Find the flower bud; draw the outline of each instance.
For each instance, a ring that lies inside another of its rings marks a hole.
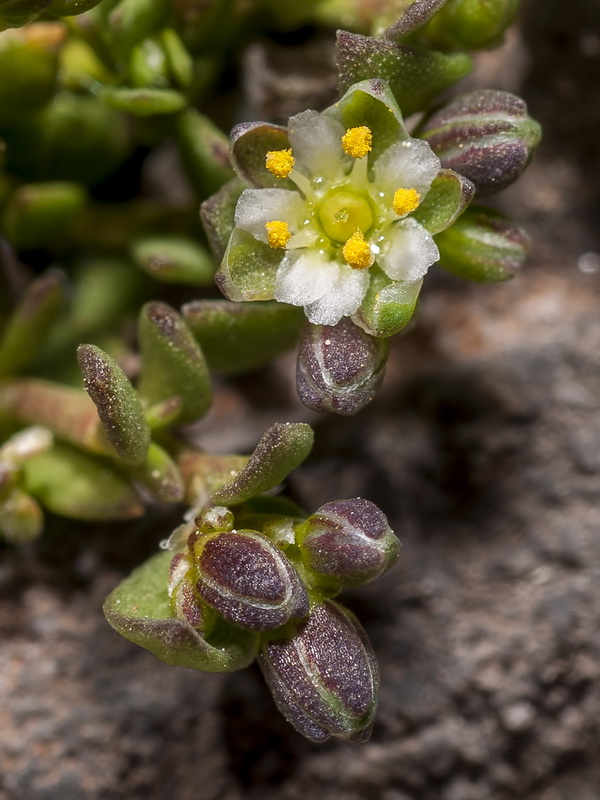
[[[198,577],[196,589],[201,598],[225,619],[242,628],[253,630],[269,630],[279,627],[292,618],[304,617],[308,614],[309,604],[307,592],[295,568],[282,552],[271,544],[267,538],[254,531],[243,530],[217,533],[199,537],[193,548]]]
[[[467,178],[474,184],[479,195],[496,192],[515,181],[526,167],[541,136],[541,126],[528,115],[526,104],[522,99],[508,92],[492,90],[478,90],[460,96],[428,117],[420,126],[418,135],[427,140],[445,168],[454,170]]]
[[[310,516],[299,532],[298,542],[307,567],[318,575],[334,579],[342,585],[357,585],[370,582],[392,566],[399,554],[400,542],[392,531],[384,514],[370,501],[360,498],[355,498],[327,503]]]
[[[388,350],[386,341],[371,336],[347,318],[343,318],[335,326],[306,324],[301,335],[297,366],[297,389],[302,402],[310,408],[319,411],[331,411],[346,415],[354,415],[372,400],[383,379]]]
[[[440,253],[440,266],[459,277],[479,282],[498,282],[513,277],[520,268],[526,257],[529,249],[529,237],[523,228],[509,218],[491,209],[480,206],[472,206],[449,228],[437,236],[436,240]]]
[[[299,625],[296,634],[290,637],[272,640],[263,644],[259,652],[258,661],[278,707],[287,720],[303,735],[315,742],[322,742],[333,736],[356,741],[365,741],[369,738],[376,710],[379,678],[376,658],[364,631],[353,615],[337,603],[327,601],[312,608],[308,621]]]

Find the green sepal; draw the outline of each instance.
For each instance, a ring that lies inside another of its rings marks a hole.
[[[143,117],[157,115],[175,114],[185,108],[188,102],[185,96],[176,90],[157,88],[150,88],[108,87],[101,90],[99,94],[100,99],[110,107],[121,111],[125,111],[137,116]]]
[[[181,312],[202,349],[211,368],[220,373],[237,374],[252,370],[270,362],[278,355],[294,346],[305,318],[303,308],[275,302],[235,303],[224,300],[197,300],[184,305]]]
[[[287,128],[263,122],[250,122],[237,125],[231,132],[231,160],[234,168],[240,178],[248,184],[261,188],[270,187],[289,189],[296,189],[295,185],[289,178],[278,178],[267,170],[265,161],[267,152],[290,148]]]
[[[231,235],[228,246],[220,266],[215,276],[215,281],[225,296],[234,301],[270,300],[274,298],[276,273],[284,254],[282,250],[269,247],[266,243],[260,241],[241,229],[236,228]]]
[[[47,508],[54,513],[74,519],[92,521],[132,519],[143,515],[143,508],[135,491],[129,481],[107,460],[93,456],[63,443],[56,443],[51,449],[26,461],[22,468],[24,489],[36,498]]]
[[[528,254],[530,242],[529,237],[524,229],[511,219],[492,209],[481,206],[471,206],[450,228],[435,237],[440,253],[440,266],[461,278],[483,283],[504,281],[514,276],[519,270]]]
[[[58,22],[36,23],[20,30],[4,31],[0,37],[0,122],[16,122],[26,120],[50,101],[55,92],[59,65],[59,51],[65,42],[67,31],[64,25]],[[7,10],[5,5],[0,11],[0,31],[2,27],[2,19]]]
[[[452,170],[442,169],[435,178],[427,195],[412,216],[433,234],[437,234],[452,225],[473,199],[475,192],[475,186],[466,178]]]
[[[215,265],[212,258],[204,248],[191,238],[165,236],[161,237],[150,236],[141,238],[134,241],[131,246],[131,255],[135,263],[144,271],[161,282],[170,283],[186,283],[199,286],[207,286],[213,284],[215,269]]]
[[[181,157],[186,170],[186,174],[201,197],[212,195],[235,176],[229,161],[229,139],[209,118],[193,109],[187,109],[176,119],[176,134]]]
[[[211,493],[211,499],[215,504],[232,505],[241,503],[256,495],[274,488],[291,472],[306,459],[312,448],[314,435],[309,425],[302,423],[276,423],[264,433],[250,457],[247,463],[235,478]]]
[[[45,245],[66,234],[70,225],[87,204],[87,196],[85,191],[79,184],[64,182],[49,182],[45,183],[22,185],[10,197],[4,209],[2,222],[7,237],[17,248],[24,249]]]
[[[219,191],[202,203],[200,210],[200,216],[211,248],[216,259],[220,261],[224,255],[234,227],[235,209],[240,196],[246,185],[241,179],[235,178],[226,183]]]
[[[9,542],[17,544],[24,544],[38,538],[43,530],[43,511],[35,499],[18,487],[14,487],[0,502],[0,532]]]
[[[182,502],[185,490],[183,479],[170,455],[162,447],[151,441],[145,463],[138,467],[131,468],[130,476],[143,485],[150,493],[154,500],[161,502]]]
[[[387,338],[399,332],[406,326],[414,314],[418,297],[422,284],[422,280],[412,282],[392,281],[377,266],[371,269],[371,279],[367,293],[359,310],[351,319],[371,336]]]
[[[32,282],[26,290],[17,307],[9,318],[0,337],[0,379],[16,373],[32,361],[44,343],[57,318],[65,310],[67,286],[65,276],[57,270],[51,270]]]
[[[501,42],[504,33],[514,20],[519,8],[519,0],[448,0],[439,13],[435,15],[420,33],[419,38],[426,46],[443,49],[458,49],[475,50],[493,47]]]
[[[79,365],[83,375],[85,388],[95,404],[107,437],[117,453],[128,465],[137,466],[143,463],[147,455],[150,438],[150,431],[145,419],[140,397],[121,368],[110,356],[95,345],[84,344],[78,347],[77,354]]]
[[[329,108],[325,113],[340,119],[345,128],[368,126],[374,132],[372,150],[369,155],[370,162],[374,161],[392,144],[407,139],[409,135],[404,125],[402,113],[389,86],[379,78],[364,80],[349,87],[338,102]]]
[[[150,651],[158,658],[168,664],[209,672],[228,672],[247,667],[255,658],[258,636],[252,632],[239,629],[219,620],[207,640],[185,620],[174,618],[172,604],[167,591],[172,553],[167,551],[152,557],[121,582],[105,601],[103,610],[109,624],[124,637]]]
[[[174,309],[162,302],[152,302],[145,305],[140,312],[138,331],[139,342],[142,355],[142,366],[139,382],[139,392],[148,408],[174,397],[179,397],[181,402],[176,420],[177,424],[187,424],[204,416],[213,401],[210,376],[203,353],[185,321]]]
[[[352,84],[374,76],[387,82],[405,116],[427,108],[436,97],[469,73],[472,67],[472,60],[468,55],[460,52],[446,54],[415,47],[409,47],[340,30],[337,41],[337,54],[341,91],[347,90]]]

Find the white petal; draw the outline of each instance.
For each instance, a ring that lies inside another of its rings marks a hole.
[[[339,266],[336,261],[328,259],[319,253],[307,249],[287,252],[277,272],[275,286],[275,298],[279,301],[299,306],[303,306],[322,297],[331,287],[335,282],[338,276]]]
[[[439,259],[439,251],[430,233],[414,219],[407,218],[389,226],[385,232],[385,241],[377,258],[377,262],[391,280],[414,281],[424,276],[429,267]]]
[[[345,130],[341,123],[330,116],[309,110],[291,117],[288,124],[289,138],[296,164],[302,172],[311,178],[324,177],[331,179],[340,179],[350,168],[353,160],[344,154],[341,143]]]
[[[335,325],[342,317],[354,314],[360,306],[368,288],[370,279],[369,270],[357,270],[345,265],[340,265],[338,278],[331,288],[319,299],[307,305],[305,309],[308,318],[313,324],[330,325]]]
[[[415,188],[423,198],[427,193],[433,180],[441,169],[441,163],[425,140],[409,139],[393,144],[378,158],[374,166],[375,178],[374,184],[377,189],[391,195],[399,188]]]
[[[267,237],[265,225],[268,221],[279,220],[287,222],[291,233],[297,232],[301,226],[306,216],[306,204],[301,195],[296,191],[273,188],[247,189],[243,191],[238,201],[235,212],[235,224],[259,240],[267,242]]]

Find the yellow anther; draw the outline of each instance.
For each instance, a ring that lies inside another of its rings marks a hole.
[[[392,206],[395,213],[399,216],[405,216],[413,211],[419,206],[420,200],[420,196],[416,189],[413,188],[409,189],[400,188],[395,191]]]
[[[365,126],[360,126],[348,129],[341,139],[343,149],[345,153],[356,159],[362,158],[368,154],[372,149],[372,133],[369,127]]]
[[[361,231],[357,230],[346,242],[342,249],[342,254],[347,263],[354,269],[362,270],[371,266],[374,260],[370,247]]]
[[[292,170],[295,162],[291,148],[280,150],[267,152],[265,163],[266,169],[278,178],[286,178]]]
[[[288,242],[291,237],[288,225],[285,221],[274,220],[265,223],[265,227],[269,246],[274,249],[285,249]]]

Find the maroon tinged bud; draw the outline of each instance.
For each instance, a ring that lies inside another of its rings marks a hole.
[[[301,335],[297,365],[297,386],[299,395],[303,403],[310,408],[319,411],[331,411],[345,415],[354,415],[372,400],[383,379],[388,350],[387,343],[368,334],[346,317],[334,326],[306,325]]]
[[[364,631],[353,615],[337,603],[326,601],[313,607],[307,621],[299,625],[296,634],[290,637],[266,642],[259,651],[258,661],[277,705],[284,717],[303,735],[315,742],[322,742],[333,736],[355,741],[367,741],[370,735],[377,704],[379,676],[376,658]]]
[[[341,585],[358,585],[372,581],[392,566],[399,554],[400,542],[392,531],[384,514],[370,501],[358,498],[327,503],[308,519],[300,529],[298,540],[307,567],[315,574],[335,579]]]
[[[508,92],[493,90],[478,90],[460,96],[425,119],[419,127],[417,134],[428,141],[433,150],[440,159],[443,167],[454,170],[470,180],[475,185],[478,195],[491,194],[514,182],[526,167],[541,136],[541,129],[538,123],[528,116],[526,103],[520,98]]]
[[[284,624],[293,618],[300,618],[308,615],[309,605],[307,592],[295,568],[283,553],[271,544],[268,539],[255,531],[244,530],[217,533],[199,537],[193,547],[195,564],[198,577],[196,590],[202,599],[225,619],[242,628],[260,631],[272,630]]]

